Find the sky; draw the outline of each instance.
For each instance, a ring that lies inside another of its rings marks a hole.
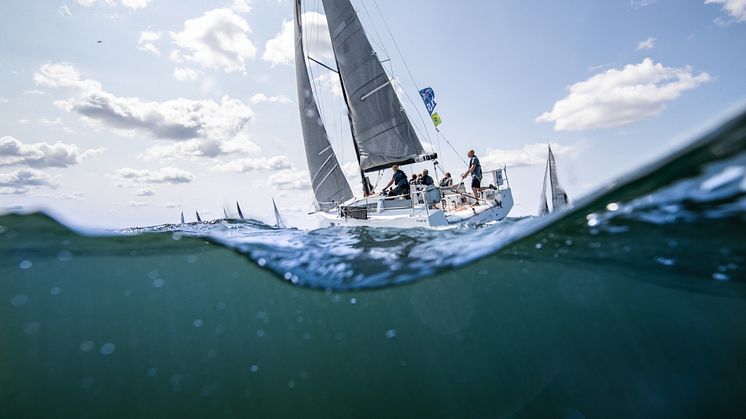
[[[176,223],[182,210],[190,220],[198,210],[204,219],[222,217],[223,207],[239,200],[245,215],[272,223],[272,197],[290,225],[313,228],[315,221],[306,214],[313,206],[298,113],[292,38],[293,3],[288,0],[68,0],[0,1],[0,111],[0,213],[45,210],[73,225],[108,228]],[[352,0],[369,36],[385,65],[423,142],[439,152],[441,166],[456,175],[464,171],[466,150],[475,149],[485,169],[506,166],[516,204],[511,216],[537,213],[548,143],[556,154],[560,180],[572,201],[682,146],[727,113],[744,109],[746,102],[746,0],[595,0],[539,1]],[[357,193],[356,161],[335,74],[311,63],[311,74],[332,144]],[[306,1],[304,19],[310,57],[333,63],[320,0]],[[441,135],[436,134],[416,91],[432,86],[442,120]],[[406,171],[419,171],[432,165],[407,166]]]

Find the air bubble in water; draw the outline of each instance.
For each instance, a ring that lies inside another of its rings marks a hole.
[[[21,294],[14,296],[11,300],[11,304],[16,307],[19,307],[24,305],[28,303],[29,299],[29,297],[23,294]]]
[[[717,272],[712,274],[712,278],[718,281],[727,281],[731,278],[729,276],[721,272]]]
[[[105,356],[110,355],[116,350],[116,346],[112,343],[108,342],[104,344],[103,344],[100,349],[100,353]]]

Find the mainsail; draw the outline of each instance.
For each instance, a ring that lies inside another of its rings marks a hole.
[[[306,62],[303,41],[301,0],[296,0],[295,9],[295,57],[298,98],[305,149],[311,180],[317,208],[321,210],[330,209],[352,198],[353,194],[332,148],[325,128],[312,90]]]
[[[350,0],[322,0],[346,101],[349,108],[355,144],[360,166],[363,172],[370,172],[387,168],[395,164],[409,164],[422,160],[426,154],[404,109],[366,34]],[[305,62],[296,57],[296,62]]]

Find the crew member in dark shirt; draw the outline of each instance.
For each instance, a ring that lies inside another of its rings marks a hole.
[[[392,196],[407,195],[410,193],[410,186],[406,174],[401,170],[400,170],[398,165],[393,165],[392,168],[394,174],[391,180],[384,188],[384,190],[389,188],[390,186],[394,185],[394,188],[389,192],[388,196]]]
[[[420,185],[428,186],[434,184],[434,182],[433,178],[429,176],[429,173],[427,169],[423,170],[422,175],[419,182]]]
[[[474,150],[469,150],[466,156],[470,159],[469,164],[469,168],[466,172],[462,174],[461,178],[464,179],[471,173],[472,179],[471,185],[475,200],[474,206],[479,205],[479,193],[481,189],[482,171],[480,162],[476,155]]]

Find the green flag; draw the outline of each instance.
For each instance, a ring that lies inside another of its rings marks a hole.
[[[437,112],[436,112],[432,114],[431,117],[436,128],[437,127],[443,122],[440,116]]]

